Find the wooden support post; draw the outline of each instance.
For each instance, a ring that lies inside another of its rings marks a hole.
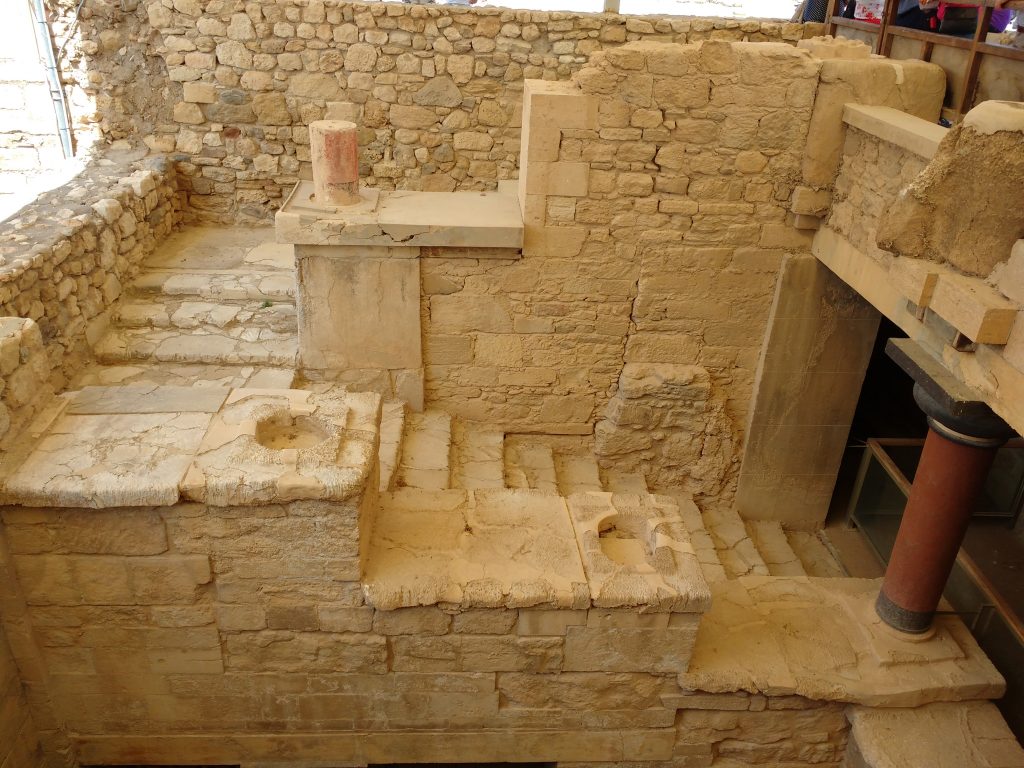
[[[993,10],[990,6],[986,5],[979,8],[977,24],[969,54],[968,65],[963,79],[960,103],[957,107],[958,118],[962,118],[970,109],[973,105],[982,58],[978,49],[981,44],[985,42]]]
[[[836,36],[837,26],[832,19],[838,15],[838,8],[841,0],[829,0],[827,10],[826,18],[827,30],[826,29],[827,35]]]
[[[877,49],[876,51],[882,55],[889,56],[891,51],[893,39],[889,31],[889,27],[896,26],[896,22],[898,14],[899,0],[886,0],[880,25]]]

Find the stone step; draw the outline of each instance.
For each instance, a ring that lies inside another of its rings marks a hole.
[[[595,458],[591,456],[568,455],[556,454],[554,458],[558,490],[564,496],[568,496],[574,493],[595,491],[599,492],[604,490],[600,476],[600,469]]]
[[[777,521],[746,521],[746,527],[753,542],[764,561],[770,575],[775,576],[802,576],[807,575],[803,565],[791,546],[785,532]]]
[[[130,286],[130,293],[136,296],[155,293],[167,296],[185,296],[217,301],[230,300],[249,300],[294,303],[295,290],[295,276],[289,271],[258,269],[241,269],[237,270],[154,270],[142,273]]]
[[[504,474],[504,433],[484,426],[463,422],[457,419],[452,426],[452,459],[451,488],[470,489],[499,489],[505,487]]]
[[[111,330],[93,349],[97,359],[104,363],[118,363],[138,360],[143,361],[223,364],[249,364],[269,366],[291,366],[294,362],[296,351],[296,334],[282,333],[268,329],[239,327],[235,329],[196,329],[186,330],[174,328],[162,329],[123,328]]]
[[[504,457],[504,469],[505,483],[508,488],[531,489],[555,494],[559,493],[553,450],[550,446],[539,443],[515,443],[510,445],[506,443]]]
[[[395,474],[398,467],[401,455],[403,430],[406,418],[406,405],[404,401],[398,400],[385,400],[382,404],[382,411],[379,436],[379,483],[378,488],[382,493],[394,489]]]
[[[444,490],[450,487],[452,420],[450,415],[442,411],[427,411],[422,413],[409,413],[406,417],[404,434],[398,464],[396,487],[414,488],[426,490]]]
[[[115,326],[133,328],[171,328],[212,331],[246,328],[263,328],[282,333],[297,333],[296,308],[291,301],[274,303],[266,300],[239,300],[201,301],[185,298],[154,297],[138,298],[123,302],[113,314],[112,321]]]
[[[629,473],[612,470],[604,472],[604,484],[605,490],[615,493],[634,493],[645,494],[649,492],[645,477],[639,473]]]
[[[704,510],[702,515],[705,527],[712,538],[719,559],[729,578],[736,578],[747,575],[770,575],[767,566],[750,537],[743,521],[735,510],[730,508],[709,508]]]
[[[716,583],[725,580],[728,576],[718,556],[713,539],[706,528],[701,512],[688,492],[677,489],[672,489],[665,491],[659,491],[658,495],[670,497],[674,500],[679,511],[679,515],[690,535],[690,540],[705,577],[709,583]]]
[[[141,361],[135,364],[90,365],[75,380],[70,388],[77,389],[86,386],[109,386],[146,384],[180,386],[212,386],[237,388],[244,387],[266,389],[287,389],[293,386],[296,371],[290,367],[283,368],[247,365],[194,364],[186,363],[165,363]]]
[[[819,532],[790,531],[786,533],[789,544],[799,559],[807,575],[818,577],[842,577],[847,575],[830,548],[823,539],[824,534]]]

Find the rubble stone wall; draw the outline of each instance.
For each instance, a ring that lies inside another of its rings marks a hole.
[[[39,740],[24,693],[18,669],[9,648],[2,626],[0,626],[0,768],[35,768],[40,764],[39,753]]]
[[[0,317],[28,318],[37,325],[47,354],[51,385],[58,390],[65,386],[84,359],[90,324],[99,322],[143,261],[183,218],[174,173],[161,158],[141,165],[128,157],[114,156],[96,161],[72,183],[46,194],[20,212],[0,230]],[[2,396],[23,402],[22,388],[12,388]],[[0,372],[5,377],[11,373],[4,364]]]
[[[337,534],[359,510],[355,501],[231,508],[184,504],[171,507],[98,510],[6,508],[0,511],[18,585],[0,584],[9,595],[24,595],[24,610],[43,659],[57,719],[66,723],[82,764],[170,763],[183,758],[223,765],[264,759],[270,754],[308,761],[366,762],[528,760],[644,762],[709,767],[719,756],[756,764],[839,765],[848,732],[842,705],[744,694],[708,695],[680,690],[677,675],[686,664],[700,614],[646,614],[614,609],[567,610],[425,607],[379,611],[365,604],[357,572],[351,570],[353,538]]]
[[[53,391],[49,383],[50,375],[50,364],[38,325],[32,319],[13,317],[0,317],[0,448],[10,447],[11,441],[17,438],[23,428],[31,422]]]
[[[821,26],[750,20],[632,17],[388,3],[350,3],[337,0],[215,0],[211,2],[146,0],[127,13],[113,0],[97,0],[81,23],[84,52],[65,62],[82,119],[115,139],[137,130],[155,150],[178,153],[191,204],[207,219],[267,218],[300,175],[309,178],[309,122],[324,118],[327,102],[349,102],[360,125],[361,173],[367,186],[437,190],[493,188],[498,179],[516,178],[523,79],[567,79],[596,51],[640,39],[686,42],[708,39],[794,42],[821,32]],[[51,4],[68,14],[71,0],[51,0]]]
[[[832,205],[827,221],[828,226],[843,236],[860,251],[888,268],[893,258],[892,254],[880,249],[876,243],[877,228],[882,214],[891,207],[899,192],[924,170],[927,161],[911,151],[848,125],[839,174],[835,182]]]
[[[707,382],[687,414],[685,407],[672,424],[663,423],[663,412],[633,408],[626,424],[616,412],[614,433],[605,434],[602,457],[631,467],[676,466],[675,475],[651,480],[689,486],[693,493],[729,496],[758,360],[779,267],[785,254],[807,252],[812,234],[792,228],[787,218],[789,197],[800,180],[802,155],[821,62],[787,45],[711,42],[684,47],[642,42],[595,54],[572,85],[528,82],[527,172],[519,187],[526,231],[524,257],[515,263],[423,259],[423,316],[427,400],[466,417],[504,425],[508,431],[588,431],[605,416],[626,364],[700,366],[692,375]],[[661,439],[675,429],[679,434],[666,455]],[[708,455],[706,477],[697,478],[698,467]],[[658,436],[658,446],[641,439]]]

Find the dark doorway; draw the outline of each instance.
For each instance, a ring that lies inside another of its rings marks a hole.
[[[898,327],[883,317],[856,411],[829,512],[828,534],[846,564],[847,558],[862,557],[866,550],[877,570],[854,575],[880,576],[892,548],[928,430],[926,418],[913,399],[913,381],[884,352],[887,339],[905,337]],[[982,496],[977,503],[961,552],[945,590],[946,598],[970,629],[978,643],[1007,680],[1007,695],[997,704],[1018,739],[1024,740],[1024,523],[1024,440],[1013,440],[999,452]]]

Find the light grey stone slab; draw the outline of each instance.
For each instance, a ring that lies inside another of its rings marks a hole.
[[[73,395],[66,412],[70,415],[175,413],[216,413],[224,402],[230,390],[226,388],[202,387],[136,385],[114,387],[88,386]]]
[[[420,319],[420,265],[417,259],[338,259],[304,255],[316,249],[304,249],[299,259],[299,282],[301,287],[298,298],[299,357],[303,367],[316,370],[381,369],[414,369],[422,366]]]
[[[430,192],[396,191],[381,192],[375,201],[364,189],[365,203],[346,207],[324,207],[311,200],[312,182],[301,181],[276,215],[277,241],[299,245],[398,246],[403,248],[428,247],[521,249],[523,241],[523,224],[518,198],[507,192]]]
[[[179,499],[179,486],[212,419],[212,413],[145,413],[136,414],[64,415],[57,419],[24,461],[4,483],[2,498],[5,503],[29,506],[98,508],[171,505]]]

